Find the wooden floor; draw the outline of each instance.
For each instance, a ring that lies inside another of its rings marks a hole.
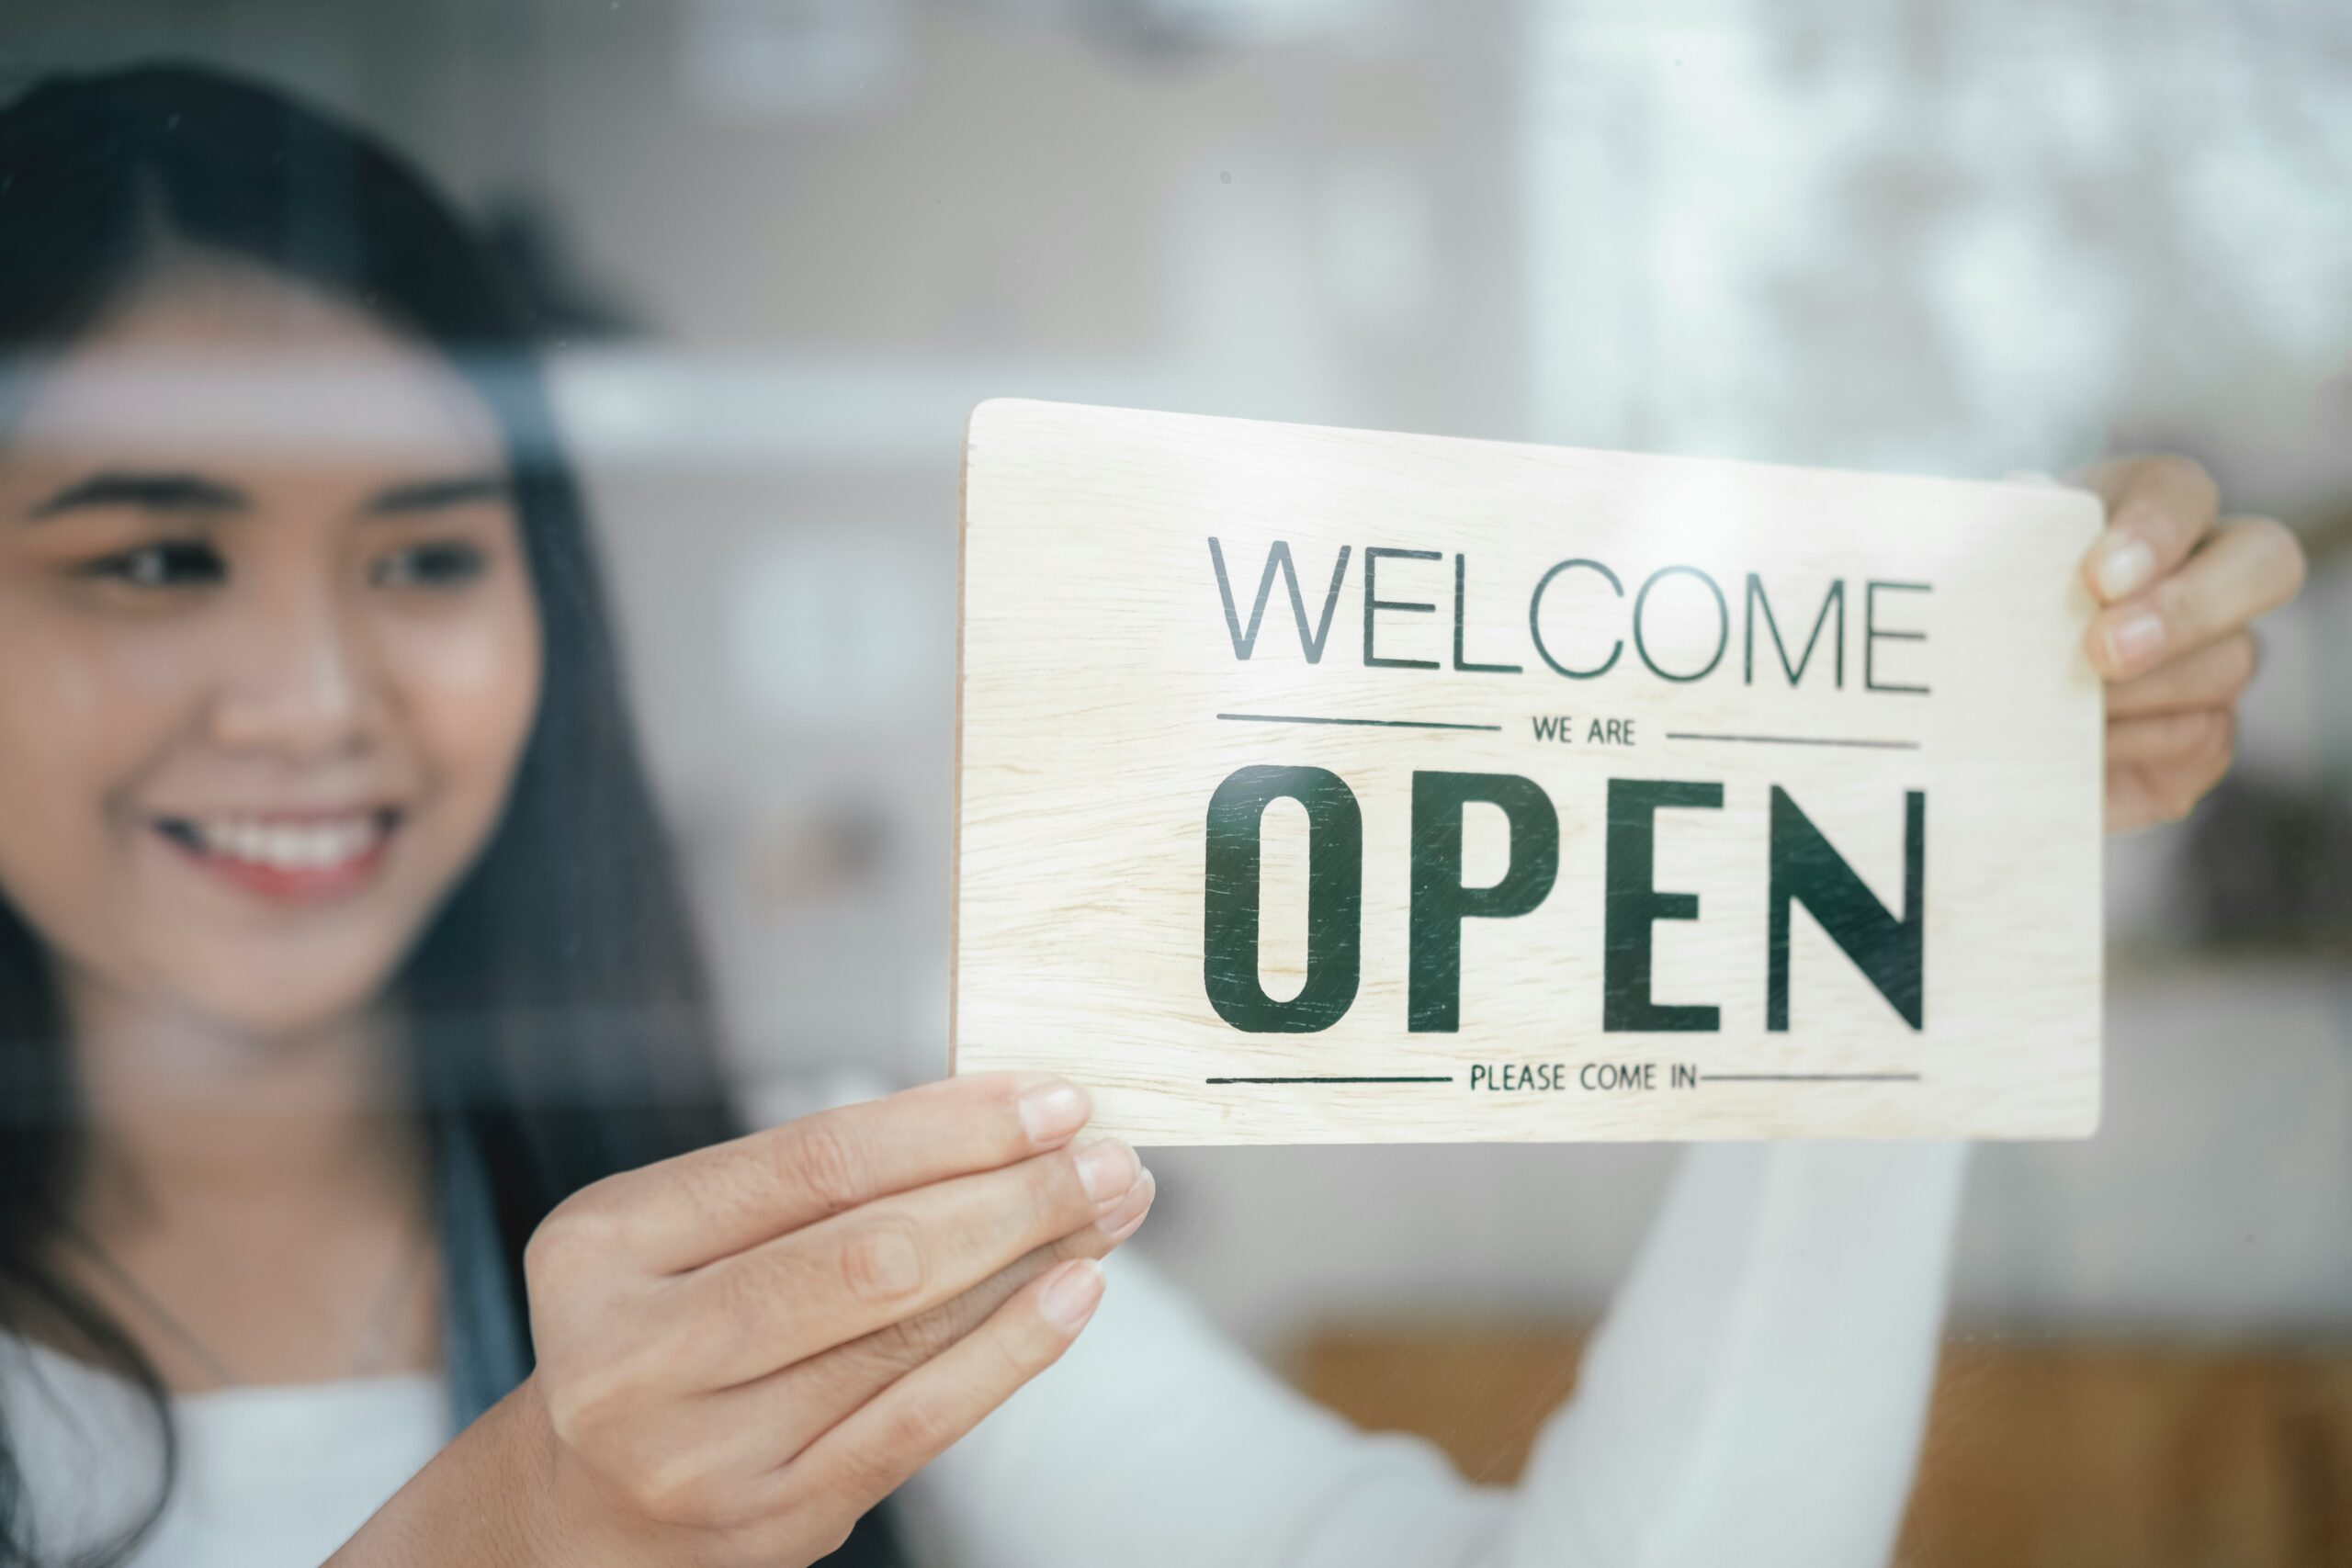
[[[2045,1344],[1957,1339],[1946,1348],[1918,1482],[1895,1562],[1923,1568],[2352,1568],[2352,1346],[2252,1351],[2114,1343]],[[1366,1428],[1412,1431],[1437,1442],[1467,1477],[1498,1483],[1516,1478],[1542,1421],[1571,1391],[1582,1336],[1551,1325],[1335,1327],[1307,1341],[1291,1365],[1295,1382]]]

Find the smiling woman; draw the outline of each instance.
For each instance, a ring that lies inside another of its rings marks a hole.
[[[521,1248],[541,1216],[584,1182],[729,1134],[696,957],[632,743],[588,539],[526,351],[533,323],[484,252],[390,156],[272,94],[206,73],[164,69],[44,85],[0,115],[0,1316],[25,1339],[126,1377],[160,1417],[165,1394],[438,1369],[453,1426],[470,1420],[526,1371]],[[40,1506],[43,1472],[74,1450],[47,1431],[0,1433],[0,1559],[130,1549],[170,1495],[174,1422],[152,1466],[106,1446],[77,1476],[107,1475],[113,1495],[62,1517]],[[322,1556],[447,1435],[434,1422],[422,1451],[395,1453],[307,1551]],[[194,1550],[168,1518],[158,1552]]]

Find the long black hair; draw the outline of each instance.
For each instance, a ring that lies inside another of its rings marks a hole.
[[[25,377],[69,344],[171,243],[239,257],[357,305],[447,355],[501,420],[508,450],[524,548],[541,617],[545,671],[537,711],[504,814],[484,851],[424,931],[391,987],[424,1113],[436,1148],[460,1147],[487,1187],[503,1277],[492,1295],[523,1337],[521,1252],[536,1224],[569,1193],[599,1178],[732,1135],[707,983],[626,707],[615,639],[576,481],[562,454],[532,347],[541,326],[489,248],[421,176],[382,145],[275,90],[202,67],[161,65],[41,81],[0,114],[0,364]],[[164,1435],[165,1489],[171,1484],[171,1427],[159,1380],[131,1338],[53,1268],[83,1150],[74,1056],[45,945],[0,894],[0,1322],[34,1311],[62,1324],[151,1396]],[[0,1566],[33,1563],[37,1549],[19,1464],[0,1431]],[[862,1529],[848,1554],[883,1562],[888,1543]],[[162,1509],[156,1511],[99,1559],[126,1557]]]

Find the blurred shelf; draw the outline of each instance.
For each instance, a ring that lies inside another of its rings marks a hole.
[[[1917,1483],[1894,1562],[1917,1568],[2338,1568],[2352,1562],[2352,1342],[2248,1349],[2103,1340],[2025,1341],[1960,1337],[1946,1344]],[[1289,1362],[1294,1382],[1364,1429],[1410,1432],[1435,1443],[1468,1479],[1493,1485],[1515,1481],[1546,1417],[1572,1392],[1585,1333],[1557,1323],[1421,1322],[1412,1325],[1330,1325],[1310,1336]]]

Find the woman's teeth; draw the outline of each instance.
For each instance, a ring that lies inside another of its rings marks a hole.
[[[384,838],[387,824],[378,814],[356,814],[350,817],[294,823],[252,818],[205,818],[187,822],[188,837],[198,850],[211,856],[245,862],[281,872],[320,871],[355,863],[374,850]]]

